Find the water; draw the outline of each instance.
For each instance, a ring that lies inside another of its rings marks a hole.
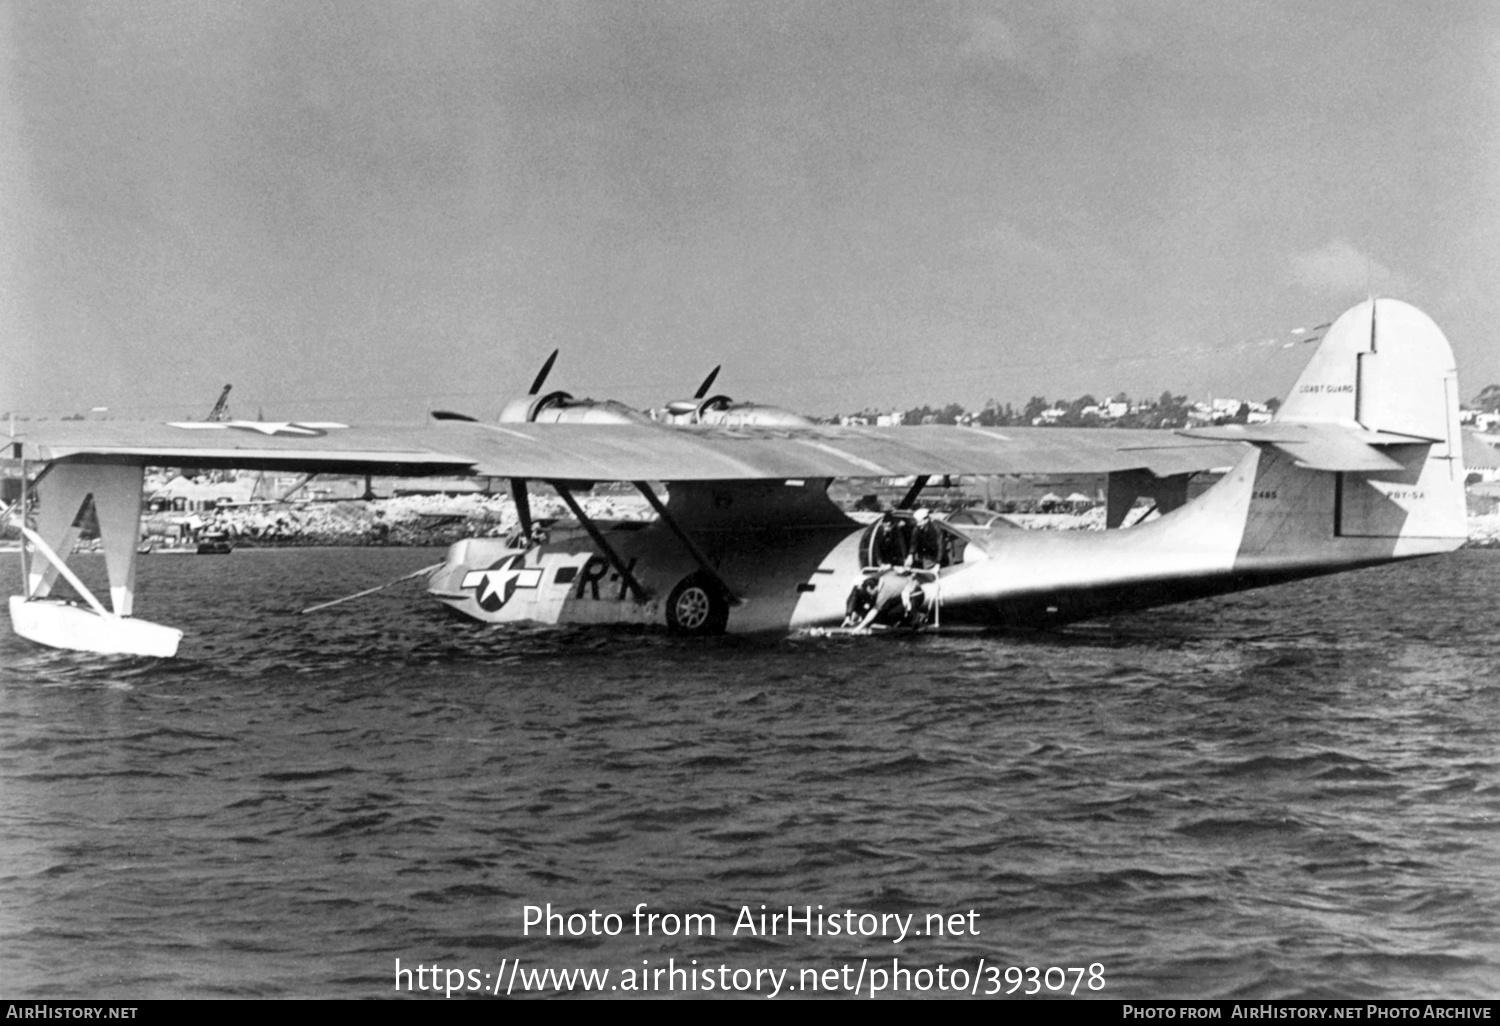
[[[36,649],[6,633],[0,643],[0,994],[6,997],[391,996],[397,964],[462,969],[488,990],[513,967],[611,970],[680,967],[789,970],[783,984],[795,988],[803,970],[961,967],[985,994],[998,967],[1102,967],[1105,997],[1493,997],[1500,993],[1500,664],[1495,645],[1500,553],[1474,551],[1074,627],[1061,634],[679,641],[651,632],[496,630],[447,619],[410,584],[308,617],[295,609],[401,575],[437,558],[425,550],[307,550],[142,560],[140,612],[189,631],[178,661],[112,659]],[[866,914],[961,914],[962,936],[763,936],[731,932],[742,907]],[[523,935],[523,907],[550,903],[554,911],[622,914],[619,937]],[[643,901],[648,912],[715,915],[715,936],[635,937],[630,912]]]

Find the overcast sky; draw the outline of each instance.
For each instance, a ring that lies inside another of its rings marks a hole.
[[[548,386],[645,405],[685,396],[720,362],[719,390],[818,413],[897,405],[1172,391],[1263,399],[1288,388],[1311,348],[1280,344],[1376,290],[1425,308],[1454,342],[1466,398],[1500,374],[1500,5],[1492,0],[1376,3],[1361,0],[965,2],[314,2],[12,0],[0,9],[0,409],[50,416],[106,405],[117,416],[202,416],[227,382],[236,416],[418,420],[431,405],[492,417],[556,346],[564,351]]]

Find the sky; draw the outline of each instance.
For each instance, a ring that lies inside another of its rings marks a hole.
[[[10,0],[0,13],[0,415],[201,418],[227,382],[237,417],[417,421],[435,407],[489,418],[526,387],[551,349],[563,350],[548,387],[645,406],[687,396],[717,363],[719,391],[812,413],[1114,393],[1266,398],[1286,392],[1311,351],[1293,330],[1327,321],[1371,293],[1404,299],[1429,312],[1453,342],[1466,398],[1500,375],[1500,6],[1489,0],[1204,3],[1200,0],[600,2],[229,0]]]

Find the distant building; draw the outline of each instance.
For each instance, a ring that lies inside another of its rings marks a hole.
[[[224,503],[244,503],[249,501],[255,486],[255,477],[249,476],[234,480],[191,479],[180,476],[176,476],[146,491],[148,502],[158,508],[180,510],[207,510]]]

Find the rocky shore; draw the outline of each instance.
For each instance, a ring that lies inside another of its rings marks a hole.
[[[190,539],[221,538],[236,546],[443,546],[472,536],[502,537],[519,525],[514,505],[510,497],[476,494],[457,496],[406,496],[386,499],[226,507],[198,513],[164,512],[144,516],[142,531],[147,543],[168,546]],[[584,497],[580,504],[592,519],[645,519],[651,512],[644,499],[629,495]],[[561,500],[533,495],[531,502],[533,518],[540,521],[571,516]]]
[[[142,527],[148,542],[166,546],[190,537],[221,537],[237,546],[443,546],[470,536],[504,537],[518,525],[514,505],[509,496],[475,494],[464,496],[415,496],[373,500],[280,505],[228,507],[204,513],[159,513],[146,516]],[[582,497],[583,508],[590,517],[602,519],[649,519],[653,514],[644,499],[631,493]],[[1103,530],[1104,510],[1097,508],[1083,513],[1013,514],[1010,519],[1029,529],[1060,530]],[[1469,516],[1469,547],[1500,548],[1500,514]],[[536,494],[531,499],[534,519],[565,518],[570,515],[560,500]]]
[[[1468,518],[1469,538],[1467,548],[1500,548],[1500,513],[1484,515],[1472,515]]]

